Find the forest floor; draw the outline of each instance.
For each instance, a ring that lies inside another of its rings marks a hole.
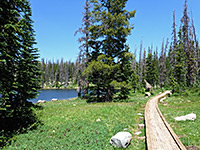
[[[145,139],[145,130],[143,126],[144,122],[144,113],[145,105],[149,98],[145,98],[143,93],[132,93],[127,102],[117,102],[95,103],[87,103],[86,101],[77,98],[69,100],[63,100],[52,102],[48,102],[40,104],[41,108],[33,108],[36,114],[42,123],[38,125],[37,129],[28,131],[27,133],[17,135],[13,137],[10,144],[4,147],[6,149],[24,149],[28,150],[45,149],[70,149],[76,150],[80,149],[91,150],[97,150],[101,149],[116,150],[109,142],[110,138],[118,132],[125,130],[131,133],[133,137],[131,144],[126,150],[136,149],[134,150],[146,150]],[[194,95],[192,96],[173,96],[166,99],[164,103],[159,105],[161,111],[174,131],[180,138],[184,145],[194,145],[200,148],[199,141],[200,121],[199,117],[200,111],[200,100],[198,95]],[[173,118],[180,115],[184,115],[192,112],[197,114],[197,119],[194,121],[176,122]]]

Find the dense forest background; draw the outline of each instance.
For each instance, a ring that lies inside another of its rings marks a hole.
[[[185,1],[184,7],[183,16],[180,20],[180,27],[177,27],[175,20],[175,10],[173,13],[172,32],[172,36],[168,39],[163,39],[162,47],[153,47],[153,44],[146,49],[143,47],[142,40],[139,49],[135,49],[133,54],[128,58],[131,66],[131,73],[128,82],[132,88],[142,90],[145,84],[144,81],[145,79],[155,88],[165,87],[171,89],[175,92],[184,92],[188,88],[199,87],[200,79],[200,50],[194,23],[193,21],[192,12],[188,14],[187,1]],[[83,75],[84,70],[86,70],[87,65],[91,63],[93,60],[97,60],[97,58],[100,54],[109,55],[113,58],[114,63],[118,58],[112,56],[105,51],[101,50],[101,53],[97,45],[101,48],[100,42],[106,42],[102,39],[95,43],[91,36],[97,36],[92,32],[100,30],[98,28],[94,28],[96,24],[95,21],[95,14],[91,14],[91,3],[88,1],[86,1],[85,10],[82,27],[76,32],[81,32],[82,36],[78,39],[81,44],[80,49],[80,53],[78,57],[76,62],[64,62],[63,59],[55,61],[57,62],[42,59],[40,67],[43,73],[41,76],[41,83],[43,88],[69,88],[77,86],[84,89],[88,86],[87,83],[88,78],[86,73]],[[128,45],[124,46],[124,51],[130,54],[129,50]],[[92,9],[97,9],[98,5],[97,3],[92,3],[95,7]],[[139,56],[139,59],[136,59],[136,56]],[[107,32],[111,35],[115,33],[111,33]],[[112,48],[117,50],[117,47]],[[94,85],[95,81],[92,81]],[[102,13],[103,11],[97,13]],[[117,52],[115,52],[117,56]],[[107,48],[103,47],[105,49]]]

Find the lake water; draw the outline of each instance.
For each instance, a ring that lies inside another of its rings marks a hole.
[[[77,97],[78,95],[77,91],[73,89],[62,89],[58,90],[41,90],[41,91],[36,99],[31,100],[31,102],[35,103],[39,100],[44,100],[49,101],[53,99],[54,98],[55,98],[59,100],[61,100],[73,98]]]

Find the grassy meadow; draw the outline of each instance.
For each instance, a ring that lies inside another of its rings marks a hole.
[[[31,130],[26,133],[17,135],[11,139],[11,143],[5,146],[4,149],[36,150],[55,149],[67,150],[65,149],[74,150],[116,150],[120,148],[115,148],[111,145],[109,143],[110,138],[118,132],[125,129],[130,132],[133,136],[131,144],[126,150],[142,150],[146,149],[144,135],[145,137],[145,132],[144,128],[137,126],[140,124],[144,124],[144,120],[143,116],[146,102],[150,98],[145,98],[143,94],[138,93],[132,94],[127,102],[117,102],[95,103],[87,103],[86,101],[77,98],[69,100],[64,100],[39,104],[40,108],[34,108],[34,110],[41,122],[35,130]],[[160,108],[169,123],[180,138],[184,145],[195,145],[199,147],[200,127],[198,126],[200,123],[198,114],[200,114],[200,101],[199,96],[193,95],[192,97],[186,96],[185,97],[179,96],[174,96],[170,97],[165,100],[166,105],[160,104]],[[172,118],[180,115],[184,115],[193,112],[197,114],[197,118],[195,121],[177,122]],[[134,135],[134,133],[139,131],[143,132],[139,135]]]
[[[198,147],[199,150],[200,148],[200,93],[196,92],[192,93],[188,95],[187,93],[185,96],[173,96],[168,98],[163,104],[161,103],[160,102],[159,107],[162,113],[167,121],[170,125],[174,131],[178,136],[182,142],[184,146],[189,146],[193,145]],[[192,121],[187,120],[185,121],[175,121],[174,117],[183,116],[189,114],[192,113],[196,114],[197,117],[196,120]]]

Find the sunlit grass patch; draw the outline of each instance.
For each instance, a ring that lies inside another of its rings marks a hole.
[[[41,105],[43,109],[35,109],[35,112],[43,124],[38,126],[37,130],[29,131],[28,133],[19,135],[15,137],[11,144],[6,146],[7,149],[71,149],[86,149],[90,150],[109,149],[117,149],[112,146],[109,143],[110,138],[118,132],[122,131],[126,128],[133,136],[133,139],[130,146],[126,149],[134,149],[138,150],[145,149],[145,139],[139,140],[134,135],[134,133],[140,130],[142,134],[138,136],[145,136],[144,129],[138,129],[138,124],[144,123],[144,119],[140,119],[142,117],[136,114],[140,113],[144,114],[144,108],[145,104],[148,99],[145,99],[143,95],[136,93],[137,94],[132,94],[128,102],[120,102],[92,103],[88,103],[84,100],[79,99],[58,101],[54,102],[48,102]]]
[[[186,96],[176,96],[170,97],[167,99],[168,103],[169,104],[165,106],[161,104],[160,103],[159,107],[164,116],[172,128],[175,132],[180,138],[180,139],[185,146],[189,146],[191,145],[198,146],[199,149],[200,147],[200,116],[200,98],[198,95],[192,94],[194,95]],[[196,120],[192,121],[175,121],[175,119],[174,118],[178,116],[183,116],[191,113],[195,113],[197,116]]]

